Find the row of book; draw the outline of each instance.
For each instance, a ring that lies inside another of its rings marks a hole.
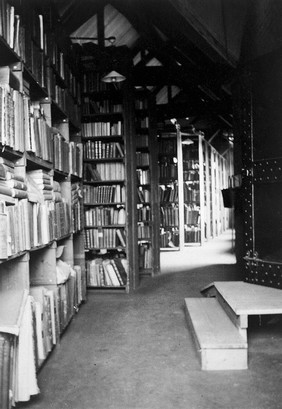
[[[22,251],[29,250],[35,247],[47,244],[51,241],[63,237],[71,232],[71,226],[70,221],[69,208],[67,204],[63,202],[56,203],[49,201],[45,201],[41,203],[36,202],[32,202],[26,199],[21,199],[15,205],[5,206],[3,201],[1,204],[1,211],[0,216],[2,229],[1,232],[1,243],[0,258],[5,259]]]
[[[88,116],[89,115],[101,114],[116,113],[121,113],[122,111],[122,105],[121,103],[117,103],[111,100],[104,99],[100,101],[94,99],[89,97],[90,96],[84,96],[82,102],[82,115]]]
[[[67,143],[57,130],[52,131],[48,124],[43,111],[39,103],[31,102],[29,96],[12,89],[8,86],[10,73],[9,67],[0,67],[0,80],[6,84],[0,86],[0,143],[4,146],[8,146],[17,151],[23,152],[25,150],[46,161],[53,162],[56,169],[82,176],[82,158],[83,154],[81,145],[74,142]]]
[[[124,156],[124,149],[122,145],[118,142],[103,142],[100,140],[96,140],[94,141],[87,141],[84,145],[84,157],[87,159],[92,159],[123,158]]]
[[[125,203],[125,187],[119,184],[105,185],[94,186],[83,184],[83,192],[84,204],[94,204]]]
[[[150,244],[148,243],[139,243],[138,246],[138,259],[139,269],[142,270],[150,269],[152,266],[152,248]]]
[[[55,133],[54,135],[53,133],[54,147],[54,158],[53,162],[54,166],[54,169],[61,171],[65,173],[69,173],[70,171],[70,166],[69,168],[70,160],[70,145],[60,133]],[[80,150],[76,153],[80,154]]]
[[[143,205],[138,204],[137,207],[137,220],[138,222],[149,221],[151,220],[151,207],[148,205],[145,206]]]
[[[20,19],[20,15],[15,12],[15,7],[5,0],[0,1],[0,34],[6,41],[10,47],[14,50],[16,54],[21,55],[21,43],[20,39],[22,35],[23,28]]]
[[[184,231],[184,239],[185,243],[199,243],[201,240],[201,231],[200,227],[194,226],[188,226],[190,227],[186,227]]]
[[[97,72],[93,71],[86,71],[83,73],[82,80],[82,90],[84,93],[99,92],[110,90],[110,85],[100,80],[102,79],[101,74]],[[83,59],[85,57],[82,57],[82,62],[85,62],[87,65],[87,61]]]
[[[160,235],[160,247],[163,248],[174,248],[179,246],[179,232],[178,228],[172,227],[174,228],[161,228]]]
[[[184,181],[199,181],[199,171],[197,170],[183,170],[183,177]]]
[[[148,169],[136,169],[137,179],[137,183],[141,185],[145,185],[150,184],[150,170]]]
[[[81,143],[70,141],[69,144],[70,155],[69,156],[69,169],[71,174],[76,176],[80,178],[82,178],[83,174],[83,147]]]
[[[92,260],[87,260],[86,264],[87,276],[87,285],[90,287],[117,287],[126,286],[128,277],[128,266],[127,259],[118,257],[110,258],[96,258]]]
[[[177,157],[177,144],[176,135],[175,133],[175,137],[164,137],[164,135],[162,135],[162,138],[159,138],[159,155],[171,158],[172,157]]]
[[[1,85],[2,77],[1,68],[0,70],[0,143],[5,146],[8,146],[17,151],[23,152],[24,148],[24,131],[23,98],[21,94],[16,90],[11,89],[8,85]]]
[[[123,228],[93,228],[89,229],[85,229],[85,249],[102,249],[122,247],[126,247],[126,239],[125,232]]]
[[[136,137],[136,145],[137,149],[140,148],[148,148],[149,144],[149,135],[147,134],[137,134]]]
[[[169,185],[159,185],[159,194],[160,202],[163,203],[167,202],[168,203],[173,203],[178,201],[178,188],[177,184],[171,184]]]
[[[82,285],[81,266],[76,266],[72,267],[61,260],[57,260],[56,265],[56,272],[58,284],[51,289],[43,286],[30,286],[30,294],[33,298],[35,349],[35,360],[37,369],[41,366],[53,348],[58,342],[61,335],[73,316],[74,312],[78,308],[82,301]]]
[[[177,180],[178,178],[178,167],[177,163],[169,163],[165,162],[167,163],[159,163],[159,175],[160,181],[171,180]]]
[[[110,207],[96,207],[89,209],[85,210],[85,226],[88,227],[104,226],[119,225],[125,225],[126,219],[126,213],[124,207],[119,207],[117,208],[112,206]]]
[[[148,152],[136,152],[136,166],[149,166],[150,163],[149,154]]]
[[[122,135],[123,131],[123,128],[122,121],[110,122],[111,121],[106,121],[104,122],[86,122],[82,123],[82,135],[85,137],[109,136],[113,136]]]
[[[199,163],[199,159],[184,159],[183,162],[183,169],[188,170],[199,170],[200,166]],[[197,150],[196,153],[198,156]]]
[[[190,184],[184,183],[183,186],[184,202],[193,202],[200,203],[200,195],[199,184],[190,183],[192,184]]]
[[[185,204],[184,207],[184,223],[190,225],[198,225],[200,221],[200,211],[197,207]]]
[[[70,123],[74,125],[77,129],[80,129],[81,113],[81,108],[79,100],[76,96],[75,100],[73,96],[71,93],[68,88],[67,88],[65,92],[65,113],[67,113]]]
[[[54,149],[51,134],[51,130],[47,123],[43,110],[41,108],[39,103],[35,102],[31,102],[29,97],[25,94],[23,95],[24,107],[24,126],[25,150],[28,152],[32,152],[38,157],[50,162],[53,162],[53,155]]]
[[[144,110],[148,108],[148,102],[147,98],[143,99],[141,99],[135,98],[135,109],[140,110]]]
[[[137,234],[138,240],[150,240],[151,236],[151,226],[148,224],[141,222],[139,222],[137,226]]]
[[[111,162],[109,163],[97,163],[96,166],[96,170],[100,178],[101,181],[114,181],[118,180],[123,181],[125,178],[125,167],[124,163],[118,162]]]
[[[146,129],[149,128],[149,117],[145,117],[143,118],[137,118],[137,127],[142,129]]]
[[[151,193],[149,189],[139,186],[137,190],[137,198],[138,204],[142,203],[146,203],[150,202]]]
[[[179,226],[179,209],[177,205],[173,205],[169,206],[161,206],[160,212],[161,220],[161,225],[164,226],[168,227]]]

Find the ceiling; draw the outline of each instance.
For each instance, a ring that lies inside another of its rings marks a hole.
[[[133,64],[133,78],[135,87],[147,87],[156,97],[159,118],[169,119],[176,118],[184,130],[188,125],[204,131],[206,138],[212,141],[221,150],[226,149],[226,141],[232,130],[232,109],[231,86],[235,70],[240,60],[241,46],[247,15],[248,0],[55,0],[56,6],[69,36],[77,43],[89,42],[89,38],[99,46],[111,47],[110,36],[115,38],[114,47],[127,46],[131,53]],[[74,40],[78,37],[87,39],[83,41]]]

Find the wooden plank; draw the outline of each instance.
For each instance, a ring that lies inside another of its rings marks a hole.
[[[282,314],[282,290],[248,283],[240,281],[234,281],[232,282],[215,282],[213,283],[217,290],[234,311],[238,315],[261,315]]]
[[[237,329],[225,313],[218,302],[215,298],[185,298],[185,307],[191,319],[194,333],[195,332],[199,345],[201,349],[220,349],[247,348],[247,344],[246,340],[242,338]]]

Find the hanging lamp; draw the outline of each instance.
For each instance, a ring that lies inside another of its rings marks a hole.
[[[126,77],[116,71],[113,70],[103,77],[101,80],[106,83],[116,83],[124,81],[126,78]]]

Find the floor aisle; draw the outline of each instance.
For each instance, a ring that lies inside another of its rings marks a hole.
[[[249,369],[244,371],[201,371],[194,344],[186,324],[184,313],[184,297],[200,296],[199,290],[213,280],[235,280],[240,278],[227,244],[230,239],[228,235],[218,240],[217,252],[213,264],[203,265],[203,259],[209,260],[203,248],[200,266],[193,262],[190,269],[186,263],[186,269],[178,268],[176,261],[177,256],[170,256],[172,274],[169,270],[167,256],[162,256],[163,274],[153,279],[144,280],[139,290],[131,295],[89,293],[87,302],[81,308],[62,338],[61,342],[40,372],[39,377],[40,395],[29,402],[17,406],[32,409],[221,409],[276,409],[281,407],[282,391],[281,387],[282,359],[281,347],[282,335],[282,324],[275,321],[264,327],[253,326],[249,333]],[[222,244],[222,259],[219,248],[220,240]],[[230,262],[225,262],[228,252]]]

